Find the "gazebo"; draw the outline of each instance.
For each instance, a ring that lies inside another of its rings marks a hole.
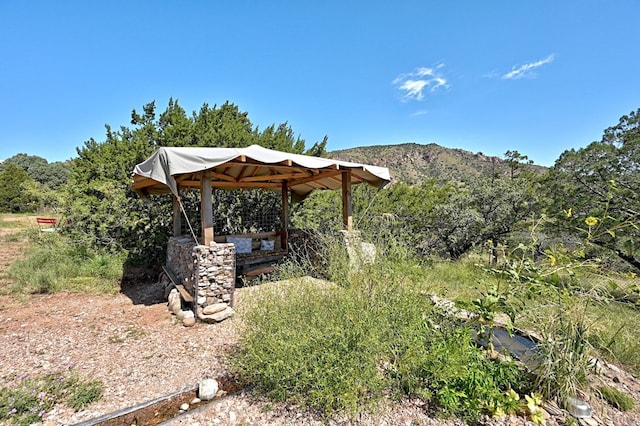
[[[214,241],[211,192],[213,188],[232,189],[262,188],[282,192],[282,225],[287,223],[289,192],[294,202],[302,200],[314,190],[342,190],[342,220],[344,230],[352,231],[353,226],[352,215],[351,186],[363,182],[380,188],[390,182],[390,174],[387,168],[330,159],[287,153],[252,145],[245,148],[211,148],[169,147],[161,148],[144,162],[134,167],[132,188],[139,193],[153,194],[172,193],[174,201],[174,235],[180,232],[179,187],[199,188],[201,192],[201,212],[202,244],[207,245]],[[286,240],[286,228],[283,234]]]
[[[342,219],[343,229],[348,232],[353,230],[351,189],[354,184],[366,183],[380,188],[391,182],[388,168],[271,150],[257,145],[244,148],[190,147],[163,147],[134,168],[132,189],[141,194],[172,194],[173,204],[173,234],[167,250],[167,267],[185,300],[194,302],[199,319],[207,320],[206,307],[226,303],[232,306],[236,275],[236,252],[240,253],[238,242],[241,238],[215,236],[212,197],[212,189],[264,189],[280,192],[282,201],[281,219],[282,229],[278,232],[281,248],[286,251],[288,243],[288,209],[290,196],[292,202],[301,201],[314,190],[342,190]],[[180,188],[199,189],[201,197],[201,226],[202,234],[197,242],[195,234],[190,238],[181,237],[181,211]],[[276,257],[266,249],[261,255]]]

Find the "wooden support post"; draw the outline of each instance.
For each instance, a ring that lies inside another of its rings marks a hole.
[[[211,171],[203,171],[201,178],[201,218],[202,240],[202,244],[207,245],[214,241],[213,215],[212,200]]]
[[[352,196],[351,189],[351,171],[343,171],[342,174],[342,205],[343,225],[343,229],[349,231],[353,230]]]
[[[181,212],[180,203],[177,197],[174,195],[172,196],[173,216],[173,236],[177,237],[182,234],[181,225]]]
[[[281,248],[285,250],[288,248],[288,213],[289,193],[287,183],[288,182],[284,181],[282,183],[281,197],[282,201],[282,212],[281,221],[282,225],[281,234]]]

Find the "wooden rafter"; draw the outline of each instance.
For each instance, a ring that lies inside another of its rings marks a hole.
[[[236,188],[240,189],[259,188],[280,188],[281,184],[276,182],[242,182],[212,181],[211,184],[212,188],[217,188],[232,189]],[[200,180],[185,180],[180,182],[180,187],[187,187],[192,188],[200,186]]]
[[[238,175],[235,179],[236,182],[240,182],[240,180],[244,175],[244,174],[248,167],[247,165],[243,165]]]
[[[295,166],[289,166],[273,164],[265,164],[256,162],[252,162],[248,161],[244,163],[234,162],[236,161],[231,161],[224,164],[229,167],[224,171],[226,172],[230,168],[236,166],[242,167],[248,164],[254,164],[261,167],[266,168],[270,168],[278,170],[282,170],[287,172],[296,171],[303,172],[308,169],[303,167]]]
[[[335,170],[331,171],[321,172],[315,175],[309,176],[304,178],[293,180],[290,182],[288,182],[288,187],[290,187],[301,184],[317,181],[317,180],[335,176],[342,172]]]
[[[270,181],[278,181],[289,180],[304,179],[310,176],[306,173],[281,173],[279,174],[264,175],[256,176],[246,177],[239,180],[241,182],[247,182]]]
[[[211,174],[212,178],[213,178],[225,181],[234,182],[235,182],[235,179],[231,176],[221,173],[211,172]]]

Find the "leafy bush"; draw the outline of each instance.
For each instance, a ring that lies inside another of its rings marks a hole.
[[[341,290],[337,288],[318,288],[312,283],[301,282],[294,288],[288,288],[284,294],[275,289],[268,291],[258,299],[246,317],[247,327],[239,352],[232,357],[231,362],[239,372],[243,380],[254,385],[276,401],[290,401],[306,407],[318,409],[328,415],[333,411],[345,409],[355,412],[372,397],[380,393],[383,387],[383,377],[377,368],[375,355],[370,352],[372,346],[372,332],[367,323],[367,316],[358,314],[353,301],[341,294]]]
[[[229,360],[240,378],[275,400],[295,403],[328,416],[342,410],[354,414],[369,407],[387,393],[401,397],[407,395],[423,398],[446,415],[458,415],[472,419],[484,412],[491,412],[508,405],[507,390],[512,388],[521,391],[519,383],[528,383],[527,378],[514,365],[490,362],[474,343],[469,329],[442,317],[414,281],[422,269],[412,260],[399,255],[391,261],[381,257],[376,265],[364,265],[358,270],[351,269],[344,285],[339,285],[313,280],[302,280],[266,285],[258,289],[245,317],[245,328],[238,349]]]

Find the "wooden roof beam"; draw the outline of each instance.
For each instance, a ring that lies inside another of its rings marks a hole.
[[[234,182],[237,180],[231,176],[227,175],[223,173],[217,173],[212,171],[211,173],[211,177],[217,179],[224,181]]]
[[[282,173],[278,174],[255,176],[251,176],[245,177],[240,179],[239,182],[250,182],[263,181],[284,180],[288,180],[292,179],[305,178],[309,177],[309,175],[305,173]]]
[[[280,188],[282,184],[275,182],[238,182],[216,181],[211,181],[211,188],[236,189],[248,189],[253,188],[257,189],[262,188]],[[185,180],[180,183],[180,187],[187,187],[191,188],[200,186],[200,181],[192,180]]]
[[[290,188],[296,185],[304,184],[305,183],[314,182],[321,179],[327,178],[331,178],[342,173],[339,171],[336,170],[332,171],[326,171],[315,175],[300,179],[293,180],[290,182],[288,182],[288,187]]]
[[[233,162],[228,162],[223,165],[231,167],[235,166],[239,166],[241,167],[250,164],[265,168],[272,168],[278,170],[283,170],[289,172],[293,171],[304,172],[310,170],[317,170],[315,169],[308,169],[303,167],[297,166],[290,166],[274,164],[258,163],[248,162],[244,163]]]
[[[244,174],[248,167],[247,165],[243,165],[238,175],[235,179],[236,182],[240,182],[240,181],[244,175]]]

